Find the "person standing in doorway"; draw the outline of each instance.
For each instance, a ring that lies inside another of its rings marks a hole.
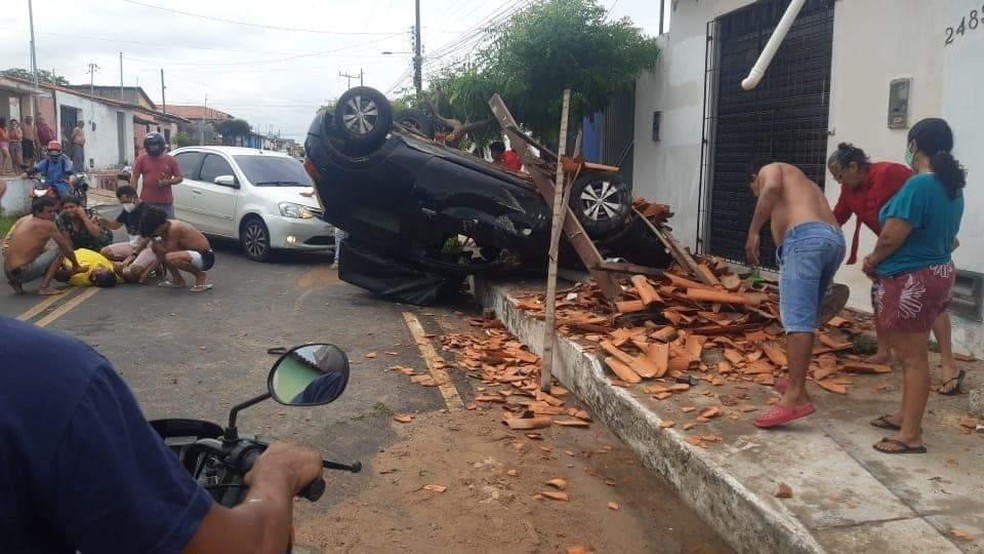
[[[22,153],[25,165],[31,166],[37,162],[38,142],[38,138],[37,129],[35,128],[32,116],[25,116],[22,126],[23,137],[22,140]]]
[[[166,142],[163,136],[157,132],[150,132],[145,135],[143,143],[144,153],[137,158],[132,170],[129,184],[136,190],[138,179],[142,179],[142,187],[140,191],[140,200],[149,207],[153,207],[163,210],[167,215],[168,219],[174,219],[173,194],[171,187],[183,181],[183,174],[176,159],[165,152]]]
[[[9,149],[12,160],[12,166],[16,172],[22,171],[24,168],[23,149],[23,132],[19,123],[16,119],[11,119],[8,131]]]
[[[52,128],[48,124],[42,115],[38,115],[37,120],[37,140],[39,149],[37,154],[39,161],[43,154],[40,150],[41,147],[46,148],[52,141],[56,141],[57,138]]]
[[[789,383],[779,402],[755,420],[755,425],[761,428],[781,426],[814,413],[815,409],[807,394],[805,384],[820,316],[821,301],[845,255],[846,246],[843,234],[822,190],[794,165],[768,162],[754,162],[748,169],[750,187],[757,200],[745,247],[746,259],[751,267],[759,264],[761,227],[769,220],[780,266],[780,317],[786,336],[786,345],[789,364]]]
[[[70,139],[71,145],[71,158],[76,171],[84,171],[86,166],[85,163],[85,144],[86,140],[84,128],[84,121],[79,121],[73,131]]]

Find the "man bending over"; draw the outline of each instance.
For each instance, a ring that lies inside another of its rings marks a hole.
[[[32,214],[19,219],[10,230],[4,242],[4,269],[9,284],[17,294],[24,294],[23,285],[39,278],[43,279],[37,293],[46,296],[59,294],[63,291],[50,287],[51,283],[62,264],[62,259],[67,258],[72,264],[72,272],[76,273],[86,270],[79,263],[74,253],[72,245],[68,238],[60,232],[54,221],[56,200],[51,197],[42,197],[34,200],[32,204]],[[53,239],[59,247],[45,251],[46,243]]]
[[[769,220],[780,267],[780,315],[785,332],[789,370],[789,383],[779,403],[754,421],[757,426],[763,428],[775,427],[812,414],[815,410],[805,390],[805,380],[811,357],[822,299],[845,255],[846,243],[836,219],[821,189],[799,169],[789,164],[781,163],[755,162],[749,168],[750,188],[758,200],[746,242],[746,259],[751,266],[758,266],[759,260],[761,227]]]
[[[215,258],[208,239],[200,232],[189,224],[176,220],[169,220],[164,210],[146,205],[140,224],[141,236],[153,239],[151,246],[158,259],[171,274],[171,279],[162,281],[158,286],[174,288],[182,288],[187,286],[179,271],[189,272],[195,276],[195,285],[191,288],[191,292],[201,292],[211,289],[212,285],[208,280],[206,272],[214,265]]]

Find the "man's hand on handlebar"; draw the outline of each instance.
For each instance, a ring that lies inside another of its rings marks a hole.
[[[274,442],[258,458],[253,468],[245,476],[245,483],[250,486],[257,482],[269,480],[274,481],[281,480],[287,488],[293,495],[297,495],[303,488],[323,475],[323,461],[321,455],[313,450],[293,444],[282,442]]]

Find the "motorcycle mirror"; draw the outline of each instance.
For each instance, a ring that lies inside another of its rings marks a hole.
[[[337,399],[346,388],[349,376],[349,362],[345,353],[335,345],[322,343],[304,345],[293,348],[281,356],[273,366],[268,377],[268,389],[274,400],[281,404],[293,406],[315,406],[330,403]]]

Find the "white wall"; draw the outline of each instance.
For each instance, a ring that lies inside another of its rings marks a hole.
[[[134,146],[133,141],[133,111],[109,105],[61,91],[56,91],[56,112],[59,119],[57,128],[60,133],[61,123],[60,105],[67,106],[82,110],[81,118],[86,122],[85,130],[86,136],[85,154],[87,171],[91,159],[96,169],[102,169],[119,166],[119,143],[117,121],[117,112],[124,112],[124,134],[123,143],[125,159],[132,163]],[[96,129],[92,130],[91,121],[95,121]]]
[[[971,173],[967,196],[968,211],[960,234],[963,242],[984,240],[984,219],[974,219],[974,206],[984,207],[984,190],[974,190],[974,174],[984,174],[984,120],[978,102],[984,85],[984,19],[980,28],[961,37],[961,43],[948,46],[944,65],[943,29],[959,23],[958,13],[983,9],[979,0],[838,0],[835,5],[834,36],[829,121],[829,152],[840,142],[851,142],[865,149],[873,160],[903,160],[907,130],[890,130],[887,125],[889,83],[895,78],[912,77],[909,108],[909,125],[925,117],[947,114],[954,126],[963,162]],[[702,217],[699,190],[707,22],[754,2],[750,0],[679,0],[655,71],[637,82],[634,186],[640,195],[671,205],[675,213],[672,223],[676,237],[687,246],[697,247],[697,218]],[[844,266],[836,279],[852,287],[851,306],[869,311],[869,281],[856,266]],[[973,330],[982,326],[954,318],[956,349],[981,354],[982,341],[972,341]],[[984,272],[984,253],[978,248],[959,249],[955,258],[960,267]],[[871,251],[877,238],[867,229],[862,229],[859,257]],[[651,139],[652,112],[663,111],[660,142]],[[828,178],[825,189],[832,206],[840,194],[840,186]],[[855,223],[853,219],[844,226],[849,246]],[[944,109],[944,87],[948,100]]]

